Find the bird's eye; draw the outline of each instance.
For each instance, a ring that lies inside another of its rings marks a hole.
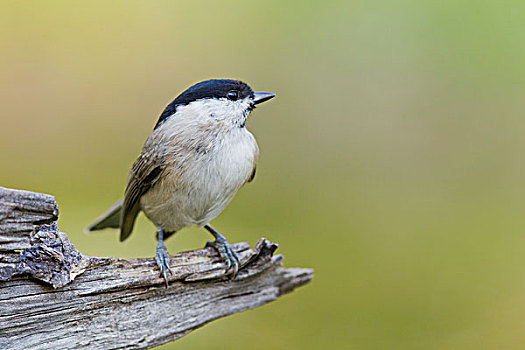
[[[234,101],[238,99],[238,91],[234,90],[227,92],[227,98],[230,100]]]

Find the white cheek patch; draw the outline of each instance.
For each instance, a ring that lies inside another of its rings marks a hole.
[[[216,99],[212,98],[213,99],[203,99],[191,102],[191,103],[184,107],[186,113],[194,113],[195,117],[206,118],[210,118],[231,123],[235,125],[242,126],[251,109],[251,102],[250,98],[234,101],[229,100],[225,98]]]

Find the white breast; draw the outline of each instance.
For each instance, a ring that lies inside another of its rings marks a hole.
[[[189,179],[193,184],[188,195],[192,201],[191,207],[195,214],[195,223],[203,225],[208,223],[221,213],[239,189],[249,178],[253,170],[256,161],[257,147],[254,137],[245,129],[238,128],[224,138],[220,144],[210,149],[201,162],[195,164],[188,173]]]
[[[167,166],[158,182],[141,199],[142,209],[148,218],[156,225],[161,227],[166,231],[176,231],[191,224],[203,225],[207,224],[222,212],[242,185],[248,180],[251,175],[258,157],[258,149],[254,136],[244,128],[216,124],[210,133],[210,125],[192,123],[187,125],[180,125],[184,122],[180,120],[174,122],[173,129],[168,132],[172,141],[166,151]]]

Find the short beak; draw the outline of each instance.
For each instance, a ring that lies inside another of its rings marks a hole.
[[[254,104],[258,104],[269,100],[276,96],[275,94],[267,92],[254,92]]]

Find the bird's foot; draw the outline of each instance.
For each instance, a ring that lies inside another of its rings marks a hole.
[[[212,247],[217,250],[222,260],[226,263],[227,267],[226,271],[227,273],[231,271],[231,278],[235,277],[239,269],[240,261],[237,255],[233,250],[224,237],[220,236],[216,236],[216,240],[213,242],[208,241],[205,247]]]
[[[162,240],[159,240],[158,243],[156,250],[155,257],[156,262],[161,272],[161,275],[164,279],[166,283],[166,286],[168,286],[167,271],[169,271],[171,275],[172,272],[170,268],[170,260],[169,255],[167,249]]]

